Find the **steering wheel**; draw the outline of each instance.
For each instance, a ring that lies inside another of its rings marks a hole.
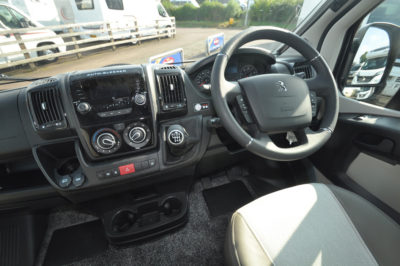
[[[309,156],[325,144],[333,132],[337,121],[339,105],[338,100],[338,92],[335,80],[327,64],[320,54],[299,36],[289,31],[274,27],[257,27],[247,29],[234,37],[227,43],[216,57],[213,67],[211,77],[212,98],[214,107],[224,127],[237,142],[251,152],[259,156],[269,159],[283,161],[297,160]],[[312,66],[316,72],[315,77],[305,80],[289,74],[265,74],[241,79],[236,82],[226,81],[224,73],[228,62],[237,49],[250,41],[266,39],[283,43],[299,52]],[[323,115],[318,128],[313,130],[309,127],[312,121],[312,108],[310,96],[310,90],[323,99],[325,108]],[[246,131],[236,119],[230,108],[235,103],[251,117],[249,125],[256,129],[251,134]],[[285,147],[278,146],[271,138],[271,134],[281,133],[285,132],[296,133],[296,145]]]

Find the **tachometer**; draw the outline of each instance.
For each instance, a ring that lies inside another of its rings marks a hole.
[[[208,68],[201,71],[196,75],[195,80],[196,85],[201,88],[204,88],[204,85],[209,85],[211,81],[211,69]]]
[[[254,65],[246,64],[248,65],[243,65],[240,69],[240,78],[244,78],[254,76],[258,74],[258,71]]]

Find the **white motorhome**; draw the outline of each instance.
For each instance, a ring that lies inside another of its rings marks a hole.
[[[56,8],[55,2],[57,2],[60,0],[34,0],[36,1],[30,0],[0,0],[0,3],[11,5],[16,7],[27,15],[32,19],[45,26],[60,25],[62,22]]]
[[[361,68],[353,78],[352,84],[375,84],[379,82],[382,76],[386,66],[387,58],[389,50],[389,47],[385,46],[368,52],[366,55],[366,60],[362,64]]]
[[[400,59],[396,59],[393,65],[390,73],[387,79],[386,85],[382,92],[380,93],[383,95],[391,97],[395,95],[398,91],[400,88]]]
[[[45,50],[30,52],[30,57],[33,57],[50,54],[58,52],[66,52],[66,47],[62,38],[57,36],[53,31],[46,29],[37,29],[35,28],[44,26],[34,20],[17,8],[10,5],[0,4],[0,54],[8,54],[12,53],[14,54],[3,56],[0,55],[0,64],[24,59],[24,56],[18,43],[16,41],[15,34],[3,33],[7,30],[14,29],[29,28],[29,31],[21,33],[21,38],[24,42],[26,49],[34,49],[41,46],[48,45],[57,44],[59,48],[54,48]],[[57,58],[49,59],[46,61],[53,61]]]
[[[112,21],[111,28],[113,31],[114,38],[119,39],[132,37],[132,30],[120,30],[129,27],[133,27],[136,19],[139,29],[144,33],[141,35],[154,35],[156,32],[156,23],[159,22],[159,27],[163,28],[172,27],[171,20],[161,3],[156,0],[148,0],[144,1],[136,0],[57,0],[55,3],[61,19],[64,24],[106,21]],[[83,35],[82,38],[92,38],[104,36],[105,40],[109,37],[104,33],[98,34]],[[102,25],[84,27],[80,30],[92,30],[101,29]]]

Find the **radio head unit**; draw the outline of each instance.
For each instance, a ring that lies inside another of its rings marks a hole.
[[[148,91],[144,79],[143,69],[140,67],[128,69],[122,69],[118,71],[103,71],[78,74],[70,77],[70,92],[75,110],[81,125],[91,125],[114,119],[117,117],[121,117],[129,115],[130,118],[150,115]]]

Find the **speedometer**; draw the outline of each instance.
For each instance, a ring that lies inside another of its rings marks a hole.
[[[196,75],[195,80],[196,85],[201,88],[204,88],[204,85],[209,85],[211,81],[211,70],[208,68],[201,71]]]
[[[254,65],[248,64],[247,65],[243,65],[240,69],[240,78],[245,78],[257,75],[258,73],[258,71]]]

